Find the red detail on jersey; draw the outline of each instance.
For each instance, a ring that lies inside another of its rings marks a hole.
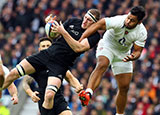
[[[102,47],[101,47],[97,50],[102,50],[104,48]]]
[[[128,34],[130,32],[126,31],[125,30],[125,34]]]

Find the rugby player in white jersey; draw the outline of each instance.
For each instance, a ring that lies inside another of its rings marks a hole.
[[[116,115],[124,115],[125,108],[127,100],[127,93],[129,89],[129,85],[132,79],[133,70],[133,66],[132,62],[140,57],[142,51],[146,41],[147,37],[147,32],[143,24],[142,25],[142,21],[145,16],[145,11],[143,7],[141,6],[134,6],[127,15],[120,15],[108,18],[103,18],[96,23],[90,26],[85,32],[82,36],[80,40],[86,38],[98,30],[106,30],[106,31],[103,37],[98,44],[96,56],[97,58],[97,64],[89,79],[88,85],[86,90],[81,92],[79,96],[83,105],[88,105],[88,103],[90,99],[93,94],[93,92],[99,85],[101,81],[101,79],[104,73],[111,64],[111,66],[112,70],[118,85],[118,90],[116,98],[116,107],[117,111]],[[131,49],[133,45],[133,50],[131,53]]]
[[[0,54],[0,90],[4,82],[5,78],[9,73],[9,69],[5,66],[3,64],[2,59]],[[8,88],[8,90],[10,94],[12,97],[11,96],[11,101],[13,101],[13,104],[18,104],[18,95],[16,86],[15,86],[13,82]],[[0,99],[2,95],[2,91],[0,91]]]
[[[13,105],[18,104],[18,94],[16,86],[15,86],[13,82],[8,88],[9,93],[11,96],[11,101],[13,101]],[[4,77],[5,77],[9,74],[9,70],[6,66],[2,65],[2,68],[4,72]]]

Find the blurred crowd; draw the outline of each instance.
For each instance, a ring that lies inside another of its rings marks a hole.
[[[39,38],[45,35],[44,29],[45,23],[44,21],[45,17],[51,13],[57,16],[57,20],[61,20],[63,23],[67,18],[75,17],[82,18],[87,10],[91,8],[96,8],[100,10],[102,15],[101,17],[107,17],[124,14],[128,13],[128,12],[132,6],[141,5],[145,7],[147,15],[144,21],[144,24],[148,32],[148,38],[145,47],[141,56],[138,60],[134,62],[134,73],[133,78],[128,95],[128,99],[126,109],[126,115],[160,115],[160,14],[160,0],[2,0],[3,4],[0,8],[0,53],[2,57],[4,65],[5,65],[10,69],[16,66],[23,58],[32,54],[38,51]],[[93,98],[88,107],[82,107],[79,100],[77,96],[67,83],[64,83],[64,95],[74,115],[113,115],[116,113],[115,102],[115,98],[117,90],[117,86],[114,77],[110,68],[109,68],[104,75],[100,86],[95,92]],[[95,54],[96,48],[93,48],[87,52],[82,55],[77,59],[73,68],[71,68],[72,73],[78,78],[80,82],[84,84],[84,88],[85,88],[90,74],[93,70],[95,66],[96,62]]]

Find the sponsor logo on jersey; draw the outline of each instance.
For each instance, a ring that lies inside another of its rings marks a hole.
[[[73,32],[76,36],[80,33],[79,32],[74,30],[74,25],[69,25],[69,29],[70,27],[72,34]]]
[[[72,30],[70,31],[75,34],[76,36],[80,33],[78,31]]]

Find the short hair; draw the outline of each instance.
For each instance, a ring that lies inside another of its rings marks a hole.
[[[46,37],[43,37],[39,39],[39,45],[42,41],[46,41],[46,40],[52,43],[52,40],[50,38]]]
[[[100,11],[97,9],[90,9],[89,12],[93,15],[94,15],[97,20],[101,19],[100,18]]]
[[[143,20],[143,19],[145,16],[145,10],[143,6],[136,6],[132,8],[130,12],[132,13],[130,14],[137,16],[138,20],[139,21]]]

